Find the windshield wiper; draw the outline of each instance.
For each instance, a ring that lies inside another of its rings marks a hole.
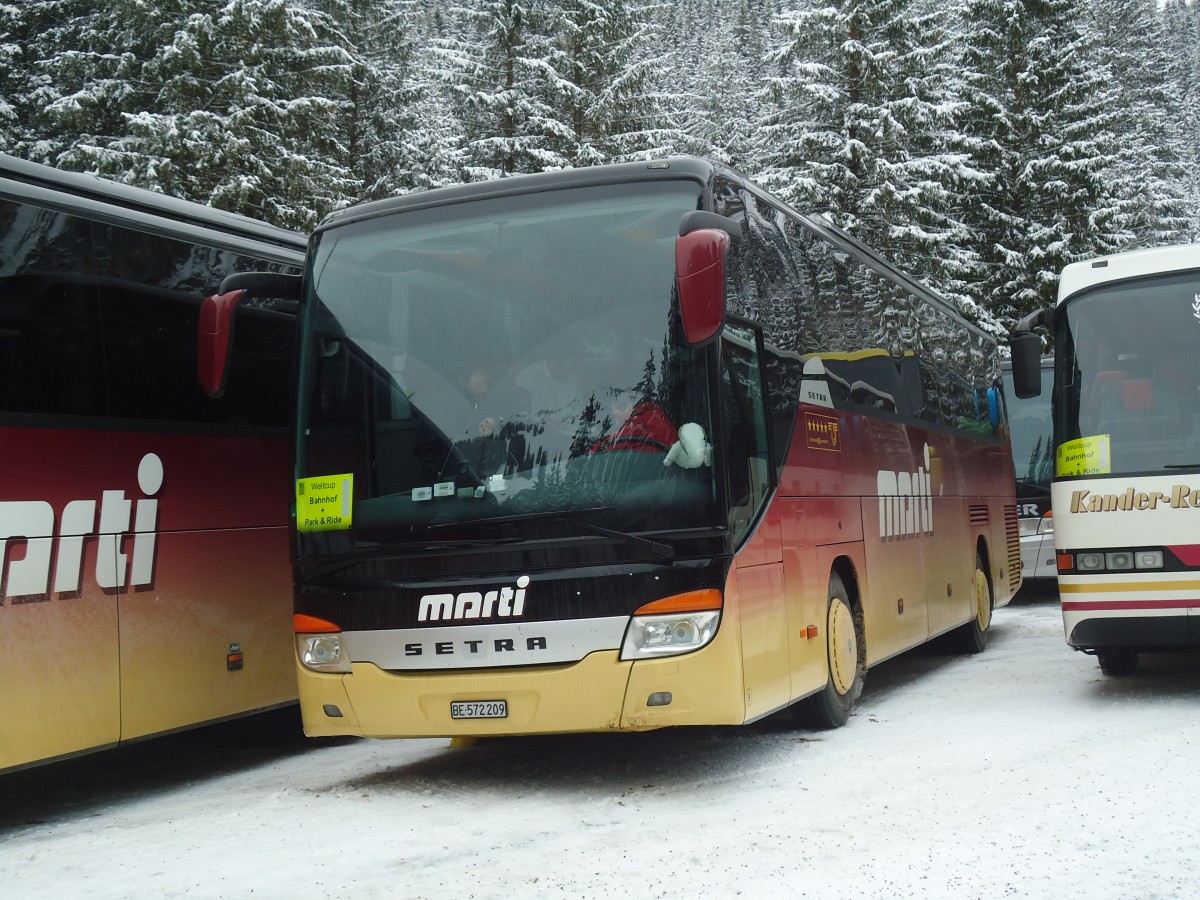
[[[581,514],[611,511],[613,507],[601,506],[569,511],[545,511],[494,517],[487,517],[469,522],[449,522],[430,525],[429,530],[467,524],[480,525],[511,523],[518,523],[535,520],[544,520],[565,522],[589,533],[616,539],[647,549],[656,555],[671,559],[676,554],[673,546],[636,535],[596,525],[578,518]]]
[[[501,516],[484,516],[478,519],[449,521],[432,523],[426,527],[430,530],[465,525],[501,524],[546,519],[566,518],[570,515],[611,511],[614,507],[608,506],[598,506],[567,511],[563,510],[551,510],[536,512],[520,513]]]
[[[315,578],[326,578],[364,563],[379,561],[405,559],[414,553],[435,550],[452,550],[466,548],[487,547],[499,544],[524,543],[524,538],[513,536],[505,536],[489,539],[463,539],[433,540],[425,542],[406,542],[403,551],[398,550],[393,546],[385,550],[364,551],[325,558],[309,558],[299,561],[299,565],[312,565]]]
[[[656,555],[671,559],[675,553],[673,546],[636,535],[606,528],[584,521],[579,520],[571,516],[561,514],[549,517],[553,521],[562,521],[588,532],[621,540],[647,549]]]

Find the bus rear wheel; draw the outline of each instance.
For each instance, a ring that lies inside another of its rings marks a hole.
[[[1096,649],[1096,656],[1101,670],[1105,675],[1121,677],[1131,675],[1136,671],[1138,664],[1138,653],[1128,648],[1118,647]]]
[[[840,727],[846,723],[862,691],[865,678],[865,645],[863,634],[861,611],[852,603],[840,575],[832,573],[829,584],[826,623],[827,653],[827,683],[821,691],[801,701],[793,707],[797,719],[801,725],[823,729]]]
[[[986,648],[992,615],[993,603],[991,584],[984,564],[982,555],[977,552],[973,584],[973,591],[975,614],[971,621],[960,627],[955,635],[958,648],[963,652],[971,654],[980,653]]]

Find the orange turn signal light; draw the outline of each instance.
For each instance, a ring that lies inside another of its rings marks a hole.
[[[329,621],[309,615],[296,613],[293,617],[293,631],[298,634],[325,633],[336,633],[342,630],[338,625]]]
[[[1059,572],[1070,571],[1074,566],[1074,558],[1072,553],[1057,553],[1056,558],[1057,568]]]
[[[718,610],[723,608],[723,593],[716,589],[704,589],[670,596],[653,601],[640,607],[635,611],[635,615],[669,614],[683,612]]]

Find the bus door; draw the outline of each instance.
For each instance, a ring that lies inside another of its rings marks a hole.
[[[757,329],[728,322],[721,337],[722,397],[725,460],[730,508],[730,529],[737,552],[736,561],[737,599],[743,647],[743,671],[747,693],[747,718],[753,718],[785,705],[791,697],[788,594],[782,557],[780,506],[774,505],[764,511],[771,489],[766,411],[762,379],[760,337]]]
[[[868,446],[889,451],[884,454],[870,453],[874,468],[875,495],[863,497],[863,520],[867,571],[874,573],[868,586],[867,643],[871,659],[885,658],[923,641],[927,637],[929,608],[926,568],[927,544],[927,507],[919,486],[924,471],[902,430],[881,420],[862,419],[862,426],[876,436],[867,438]]]
[[[949,474],[945,471],[957,460],[954,454],[926,444],[929,456],[918,458],[913,474],[914,485],[921,476],[928,479],[929,488],[915,505],[919,522],[914,524],[918,530],[929,529],[922,534],[925,550],[928,635],[936,635],[951,630],[970,618],[975,605],[974,584],[974,549],[964,537],[965,531],[988,525],[993,518],[987,502],[972,503],[960,495],[956,485],[946,483]]]

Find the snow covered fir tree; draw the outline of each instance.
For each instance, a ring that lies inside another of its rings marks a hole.
[[[1200,239],[1200,3],[1177,0],[691,0],[666,4],[645,0],[180,0],[149,4],[126,0],[27,0],[0,7],[0,151],[63,168],[90,172],[303,230],[334,209],[366,199],[502,175],[687,153],[728,161],[806,211],[824,212],[956,302],[966,313],[997,332],[1052,298],[1061,265],[1095,253]]]

